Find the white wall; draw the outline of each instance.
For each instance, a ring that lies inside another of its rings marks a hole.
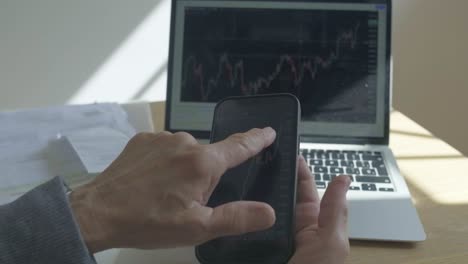
[[[165,84],[157,84],[158,91],[149,91],[152,83],[165,78],[164,74],[167,54],[170,7],[170,0],[140,0],[136,1],[118,0],[0,0],[0,109],[9,109],[57,104],[102,101],[125,101],[136,96],[140,88],[146,88],[147,93],[153,93],[152,99],[164,98]]]
[[[395,0],[394,29],[394,107],[412,118],[468,156],[468,0]]]
[[[169,27],[169,0],[140,0],[136,1],[118,0],[0,0],[0,109],[10,109],[68,103],[80,103],[98,101],[125,101],[132,99],[162,100],[165,96],[166,67]],[[394,0],[394,106],[468,155],[468,124],[466,116],[468,92],[468,0]]]

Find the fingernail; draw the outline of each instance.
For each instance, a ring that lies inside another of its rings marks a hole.
[[[352,181],[351,180],[350,176],[348,175],[344,175],[346,176],[346,180],[348,187],[350,186]]]
[[[346,183],[346,184],[348,188],[351,184],[351,179],[349,175],[340,175],[340,178],[345,178],[343,179]]]
[[[268,135],[272,135],[276,134],[275,130],[273,128],[269,127],[266,127],[263,129],[266,134]]]

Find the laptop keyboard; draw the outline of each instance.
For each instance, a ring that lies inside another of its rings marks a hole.
[[[317,189],[325,189],[333,178],[342,175],[348,175],[353,180],[349,190],[356,191],[383,192],[394,192],[395,190],[387,171],[381,152],[375,151],[324,150],[322,149],[301,149],[301,153],[308,163],[310,169],[314,175]]]

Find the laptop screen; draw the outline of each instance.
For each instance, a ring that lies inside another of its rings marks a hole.
[[[301,134],[309,136],[375,138],[383,138],[387,129],[390,73],[389,0],[371,1],[343,1],[339,3],[332,1],[235,1],[173,0],[171,47],[168,82],[168,112],[167,129],[172,130],[201,131],[209,135],[215,104],[224,97],[288,92],[296,95],[301,102],[302,114]]]

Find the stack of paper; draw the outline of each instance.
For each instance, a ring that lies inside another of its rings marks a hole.
[[[90,175],[98,173],[107,167],[120,153],[128,141],[135,133],[135,129],[129,124],[126,112],[117,104],[93,104],[91,105],[55,107],[41,109],[34,109],[22,111],[0,113],[0,204],[10,202],[28,190],[58,175],[63,176],[70,185],[80,184],[90,179]]]

